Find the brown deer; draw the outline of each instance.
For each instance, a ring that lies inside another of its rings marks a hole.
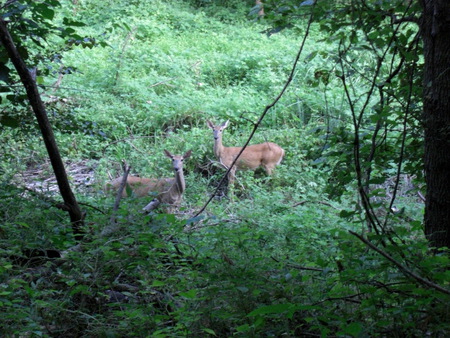
[[[127,185],[131,190],[133,195],[137,197],[143,197],[147,196],[152,192],[157,193],[157,195],[148,205],[143,208],[144,211],[148,212],[156,208],[161,204],[166,204],[170,206],[178,206],[182,200],[182,196],[185,190],[185,180],[183,170],[183,161],[191,156],[192,151],[190,150],[186,152],[183,156],[173,155],[168,151],[164,150],[165,155],[172,160],[172,165],[175,172],[175,178],[144,178],[133,176],[127,176]],[[107,183],[106,188],[107,191],[113,190],[117,191],[120,186],[122,180],[121,176]],[[128,194],[125,188],[121,196],[126,197]]]
[[[256,0],[255,3],[255,7],[257,6],[259,7],[258,16],[260,17],[264,16],[265,12],[264,14],[264,9],[263,4],[261,0]]]
[[[243,170],[254,170],[261,166],[263,167],[268,175],[271,175],[276,165],[280,164],[284,156],[285,152],[279,145],[271,142],[267,142],[260,144],[256,144],[247,146],[240,156],[231,170],[228,177],[230,185],[234,181],[236,169]],[[207,120],[207,125],[213,130],[214,142],[214,152],[220,163],[228,169],[243,147],[225,147],[222,143],[222,135],[223,131],[228,125],[229,121],[228,120],[220,125],[215,125],[211,122]]]

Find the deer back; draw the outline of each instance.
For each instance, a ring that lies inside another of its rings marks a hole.
[[[235,164],[236,168],[241,169],[248,169],[253,170],[262,165],[265,169],[269,176],[274,167],[278,164],[280,164],[284,156],[285,152],[279,145],[271,142],[265,142],[265,143],[250,145],[246,147]],[[223,130],[228,126],[229,120],[219,125],[215,125],[211,122],[207,120],[207,125],[212,129],[215,142],[214,145],[214,151],[220,162],[229,169],[234,160],[238,155],[242,148],[243,147],[225,147],[222,143],[222,136]]]
[[[158,179],[154,178],[147,178],[132,176],[128,176],[126,185],[127,184],[122,193],[122,197],[128,197],[127,189],[128,190],[127,186],[131,189],[135,197],[143,197],[147,196],[152,192],[161,193],[169,189],[172,184],[174,180],[173,178],[162,178]],[[119,188],[122,181],[122,176],[111,181],[106,184],[106,191],[117,191]]]
[[[256,144],[247,146],[242,153],[236,163],[236,168],[243,170],[247,169],[254,170],[260,166],[267,167],[274,167],[281,162],[284,155],[284,150],[276,144],[271,142],[266,142],[261,144]],[[242,149],[242,147],[224,147],[223,151],[220,158],[221,161],[225,166],[229,167]]]

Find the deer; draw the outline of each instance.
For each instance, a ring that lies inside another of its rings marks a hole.
[[[146,178],[134,176],[128,176],[126,182],[127,186],[131,189],[132,193],[135,197],[145,197],[152,193],[157,193],[157,195],[148,205],[143,208],[143,212],[149,212],[155,209],[161,204],[168,204],[170,207],[177,206],[181,203],[183,194],[185,190],[185,180],[183,170],[183,161],[191,156],[192,152],[191,149],[181,156],[177,155],[172,155],[169,151],[164,150],[165,155],[172,160],[172,164],[175,174],[175,178]],[[112,190],[117,191],[122,183],[122,176],[111,181],[106,184],[106,190],[108,191]],[[124,189],[122,193],[122,197],[128,197],[128,189]]]
[[[271,175],[276,165],[280,164],[286,152],[277,144],[270,142],[265,142],[260,144],[255,144],[247,146],[242,153],[229,173],[228,180],[231,185],[234,181],[236,170],[255,170],[259,167],[263,167],[267,175]],[[214,125],[211,121],[207,120],[207,125],[212,129],[214,140],[214,154],[222,165],[228,170],[243,147],[225,147],[222,143],[222,136],[223,130],[229,125],[229,120],[228,120],[220,125]]]

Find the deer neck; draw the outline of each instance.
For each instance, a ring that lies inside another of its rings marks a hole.
[[[176,172],[175,175],[175,180],[173,185],[172,186],[171,190],[177,193],[182,194],[185,190],[185,180],[183,172],[183,170],[182,168]]]
[[[221,135],[216,139],[214,141],[214,153],[216,157],[220,160],[222,154],[224,149],[224,147],[222,143],[222,135]]]

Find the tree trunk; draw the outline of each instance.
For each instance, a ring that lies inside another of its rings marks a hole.
[[[424,167],[427,186],[427,193],[425,205],[425,233],[432,247],[437,248],[450,247],[450,0],[420,0],[423,11],[421,26],[421,31],[424,47],[425,66],[424,71],[424,118],[425,148]]]
[[[69,184],[64,166],[56,143],[51,125],[48,119],[46,111],[41,99],[35,82],[16,48],[7,28],[6,22],[0,17],[0,40],[7,52],[17,71],[26,90],[28,98],[35,114],[43,137],[62,197],[65,204],[59,207],[64,210],[69,212],[73,230],[76,239],[82,239],[82,234],[81,226],[83,225],[84,214],[81,211]]]

